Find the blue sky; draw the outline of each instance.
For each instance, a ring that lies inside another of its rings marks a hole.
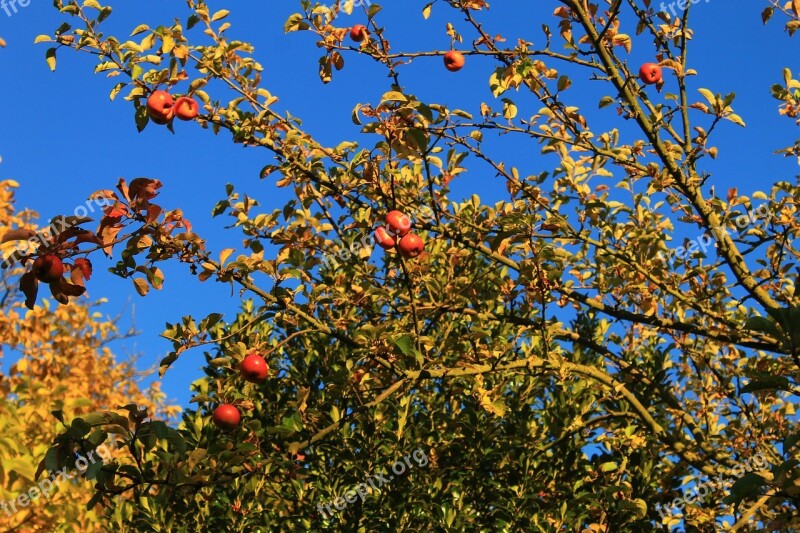
[[[120,99],[112,103],[107,96],[116,80],[93,74],[94,58],[61,50],[56,73],[50,72],[43,58],[47,45],[32,45],[36,34],[50,34],[64,19],[48,1],[38,0],[9,17],[0,9],[0,35],[8,44],[0,53],[0,105],[4,111],[0,126],[0,177],[19,181],[18,206],[34,209],[45,220],[59,213],[71,213],[94,190],[113,187],[118,178],[153,177],[165,182],[159,200],[164,208],[180,207],[214,251],[242,245],[237,232],[223,230],[228,221],[209,217],[229,181],[261,202],[265,212],[282,206],[288,199],[287,190],[275,188],[273,179],[259,180],[259,170],[272,161],[267,153],[234,145],[227,134],[216,136],[192,123],[176,123],[176,135],[153,125],[138,134],[133,119],[133,104]],[[721,153],[712,169],[718,193],[736,185],[744,195],[781,179],[794,180],[796,159],[773,155],[773,151],[793,143],[796,128],[792,121],[778,116],[768,87],[782,80],[782,67],[794,65],[798,42],[787,37],[779,18],[764,28],[759,15],[766,3],[749,0],[711,0],[693,8],[696,33],[689,60],[700,75],[692,80],[693,88],[706,87],[717,93],[737,92],[734,108],[749,125],[746,129],[725,122],[714,137]],[[382,68],[363,56],[345,55],[345,70],[335,73],[332,84],[322,85],[317,74],[317,60],[321,54],[311,33],[283,34],[284,20],[299,8],[299,0],[210,1],[212,9],[231,9],[229,36],[255,43],[257,59],[263,64],[265,85],[280,101],[277,107],[303,119],[305,127],[325,144],[357,139],[358,129],[349,118],[356,103],[375,102],[390,86]],[[176,322],[185,314],[201,317],[213,311],[223,311],[230,320],[239,302],[239,294],[223,284],[199,284],[182,265],[167,265],[165,289],[140,298],[131,283],[105,272],[112,262],[95,255],[95,275],[89,285],[91,299],[108,298],[104,311],[111,317],[124,312],[123,328],[132,319],[142,335],[116,345],[118,355],[140,353],[140,367],[153,369],[170,348],[170,343],[159,336],[166,322]],[[424,101],[441,103],[477,114],[479,103],[493,100],[487,81],[494,67],[491,59],[469,57],[465,69],[455,75],[444,71],[440,58],[427,58],[400,68],[404,88]],[[431,19],[424,22],[421,12],[426,0],[389,1],[378,19],[387,29],[394,51],[418,51],[450,47],[444,24],[450,19],[468,42],[474,37],[455,12],[436,4]],[[483,16],[488,31],[506,35],[509,45],[521,37],[542,44],[541,24],[558,25],[550,13],[559,3],[524,0],[492,1],[492,10]],[[159,0],[113,2],[114,11],[104,31],[125,38],[138,23],[169,24],[174,17],[187,18],[184,3]],[[582,108],[597,127],[622,127],[613,107],[597,110],[597,101],[610,90],[602,83],[588,80],[585,72],[569,70],[577,74],[566,96]],[[504,184],[485,169],[467,160],[470,170],[453,183],[453,196],[460,199],[476,193],[488,203],[506,197]],[[521,166],[523,174],[552,168],[553,160],[539,156],[538,147],[506,137],[489,143],[495,155]],[[201,351],[186,352],[163,379],[167,395],[187,406],[189,384],[200,375]],[[653,59],[650,39],[633,35],[634,44],[630,59],[632,66]],[[511,94],[520,107],[520,116],[533,115],[539,107],[525,94]],[[364,21],[363,14],[341,19],[342,26]],[[667,73],[667,90],[675,90],[675,82]],[[362,143],[372,144],[375,138],[361,138]]]

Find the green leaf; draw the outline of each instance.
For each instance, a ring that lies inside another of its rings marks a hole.
[[[289,17],[284,25],[284,32],[287,33],[298,31],[308,30],[311,26],[304,19],[300,13],[295,13]]]
[[[762,477],[754,473],[747,473],[735,482],[731,488],[731,494],[723,499],[724,502],[730,504],[738,504],[742,501],[760,495],[762,487],[766,485],[766,480]]]
[[[615,101],[614,97],[609,96],[605,96],[600,100],[599,104],[599,108],[604,108],[608,106],[613,104]]]
[[[789,391],[793,390],[787,377],[781,376],[765,376],[752,380],[742,388],[740,392],[743,394],[763,390],[778,390]]]
[[[775,322],[771,319],[766,317],[756,316],[748,319],[745,323],[745,328],[749,330],[761,332],[777,337],[779,333]]]
[[[159,370],[159,376],[162,378],[171,365],[173,363],[178,359],[179,355],[175,352],[171,352],[161,360]]]
[[[394,341],[395,346],[397,346],[400,350],[403,355],[408,355],[412,352],[413,348],[413,341],[411,337],[407,335],[403,335]]]

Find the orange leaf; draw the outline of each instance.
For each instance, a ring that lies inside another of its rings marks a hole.
[[[37,234],[34,231],[29,229],[23,229],[19,229],[11,230],[5,233],[0,241],[3,243],[15,240],[27,240]]]
[[[107,226],[102,229],[99,236],[105,253],[110,256],[113,246],[113,244],[118,234],[124,226],[120,225],[113,225],[111,226]]]
[[[120,178],[117,185],[117,189],[119,190],[123,197],[126,201],[130,202],[129,191],[126,181],[122,178]]]

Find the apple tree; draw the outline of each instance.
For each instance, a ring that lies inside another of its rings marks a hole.
[[[793,417],[800,357],[800,302],[795,295],[798,184],[786,179],[746,193],[727,187],[713,172],[731,146],[717,145],[716,131],[745,126],[733,94],[692,67],[692,35],[715,29],[691,26],[692,2],[675,16],[647,0],[555,1],[532,35],[512,41],[486,15],[494,6],[483,0],[447,0],[424,5],[419,32],[438,32],[424,20],[443,10],[450,21],[441,37],[451,50],[399,51],[391,44],[398,29],[376,4],[340,0],[326,6],[304,0],[284,28],[314,38],[323,56],[297,59],[317,62],[323,84],[358,59],[379,63],[388,76],[369,81],[375,97],[352,110],[362,136],[332,146],[317,141],[265,85],[253,46],[236,38],[225,11],[191,0],[156,27],[131,23],[131,36],[115,37],[102,30],[113,9],[96,1],[54,1],[66,20],[54,34],[39,36],[51,68],[71,50],[87,54],[96,71],[112,77],[111,95],[132,108],[140,131],[187,118],[198,126],[264,153],[264,187],[288,188],[295,197],[284,206],[271,205],[268,191],[241,191],[231,183],[211,214],[230,220],[239,240],[234,249],[205,241],[175,209],[161,208],[157,192],[169,178],[140,178],[92,193],[111,202],[95,231],[77,219],[44,252],[68,261],[85,245],[114,256],[113,274],[132,279],[141,295],[165,282],[158,265],[166,260],[184,262],[200,283],[228,283],[245,296],[238,316],[181,317],[164,332],[174,349],[161,363],[162,372],[189,350],[204,350],[206,377],[191,385],[196,405],[175,428],[140,410],[107,422],[130,453],[128,463],[95,471],[96,501],[106,504],[109,523],[135,530],[317,530],[330,527],[346,530],[650,531],[659,526],[709,532],[721,526],[788,530],[798,525],[797,427]],[[421,61],[442,60],[443,78],[481,58],[488,91],[467,110],[420,99],[405,74]],[[789,68],[769,86],[778,104],[767,112],[797,118],[800,85]],[[452,194],[452,181],[491,174],[505,198],[496,202]],[[394,231],[379,253],[371,236],[391,210],[408,216],[415,240]],[[765,2],[763,21],[783,16],[790,34],[800,25],[800,3]],[[264,358],[270,374],[255,384],[245,380],[239,366],[250,353]],[[242,419],[233,429],[214,427],[211,412],[220,404],[235,406]],[[510,137],[527,143],[531,150],[520,157],[497,148]],[[81,292],[59,281],[53,295],[63,303]],[[52,449],[69,450],[82,438],[64,433]],[[633,47],[650,51],[651,65],[632,64]],[[32,271],[21,287],[33,307]],[[581,108],[590,94],[600,110]],[[698,498],[708,479],[720,484]],[[800,155],[796,141],[782,153]]]

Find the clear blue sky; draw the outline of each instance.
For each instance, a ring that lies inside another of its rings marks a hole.
[[[47,45],[32,45],[36,34],[50,34],[64,20],[48,1],[36,0],[9,17],[0,9],[0,35],[8,44],[0,53],[0,105],[4,111],[0,126],[0,177],[19,181],[18,206],[34,209],[45,220],[59,213],[71,213],[94,190],[113,187],[117,178],[154,177],[164,182],[159,204],[168,208],[181,207],[213,251],[240,246],[239,234],[222,229],[229,221],[209,217],[214,204],[224,196],[224,185],[230,181],[262,202],[265,212],[284,206],[287,190],[277,190],[272,179],[258,180],[259,169],[271,162],[269,154],[233,144],[226,133],[217,137],[192,123],[176,123],[177,136],[152,125],[140,135],[135,128],[132,104],[121,99],[111,103],[107,95],[116,80],[93,74],[94,58],[64,50],[59,54],[57,71],[52,74],[43,59]],[[696,32],[689,65],[700,73],[691,83],[720,93],[737,92],[734,107],[749,125],[746,130],[726,122],[716,133],[720,156],[711,181],[719,192],[736,185],[743,195],[796,175],[796,160],[773,155],[774,150],[792,144],[797,127],[776,113],[776,101],[769,96],[769,85],[781,82],[783,66],[795,67],[799,41],[784,34],[780,17],[764,28],[759,17],[766,2],[747,0],[717,0],[699,3],[693,10]],[[367,58],[347,54],[345,67],[327,87],[317,77],[317,59],[321,54],[311,33],[283,34],[286,16],[298,10],[299,0],[210,1],[212,9],[231,9],[229,36],[255,43],[257,59],[264,65],[266,87],[280,99],[279,108],[291,110],[320,141],[332,144],[357,138],[358,129],[349,119],[355,103],[376,102],[390,84],[382,69]],[[124,327],[134,317],[141,336],[116,345],[118,355],[140,353],[140,367],[152,369],[171,347],[160,335],[164,325],[190,313],[197,317],[221,309],[231,319],[238,304],[238,293],[219,283],[199,284],[182,265],[164,269],[168,279],[163,290],[140,298],[130,283],[105,271],[113,263],[96,255],[89,297],[109,299],[104,311],[110,316],[125,312]],[[490,58],[469,58],[465,69],[455,75],[445,72],[439,58],[428,58],[400,68],[405,89],[423,100],[477,112],[481,101],[492,102],[487,80],[494,67]],[[448,48],[445,22],[450,19],[469,41],[474,37],[453,11],[437,4],[427,23],[420,13],[426,1],[388,0],[378,21],[389,27],[387,35],[397,52]],[[542,44],[541,23],[557,28],[557,21],[549,15],[559,3],[525,0],[494,1],[485,21],[490,34],[503,33],[511,44],[519,37]],[[169,24],[174,17],[187,18],[184,3],[147,0],[113,2],[114,14],[105,24],[105,31],[124,39],[138,23]],[[568,95],[600,127],[621,126],[613,107],[597,110],[597,101],[610,89],[578,72]],[[505,185],[483,167],[471,166],[471,170],[454,182],[454,197],[467,197],[475,192],[489,202],[505,197]],[[168,395],[187,406],[189,383],[200,376],[201,351],[184,353],[163,380]],[[521,166],[523,174],[550,168],[553,160],[538,155],[538,147],[505,138],[490,145],[495,154]],[[652,59],[652,44],[648,38],[633,36],[632,66]],[[530,116],[540,108],[525,94],[510,94],[520,105],[520,116]],[[354,15],[340,24],[363,22],[363,15]],[[667,90],[675,90],[675,82],[667,74]],[[230,94],[213,94],[213,98],[226,99]],[[375,143],[375,138],[361,138],[362,143]]]

